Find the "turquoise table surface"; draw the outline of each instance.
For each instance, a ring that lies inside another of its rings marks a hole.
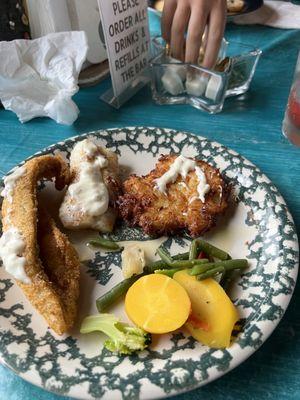
[[[300,31],[280,30],[259,26],[248,26],[240,27],[229,24],[226,31],[226,38],[255,45],[263,50],[263,55],[258,65],[251,89],[245,96],[228,100],[222,113],[214,116],[205,114],[188,106],[158,106],[152,103],[149,87],[145,88],[118,111],[100,101],[99,96],[108,86],[108,82],[104,82],[94,87],[81,89],[74,98],[80,110],[80,116],[73,126],[69,127],[59,125],[49,119],[39,118],[22,125],[13,113],[0,109],[0,170],[5,173],[17,163],[46,146],[74,135],[94,130],[114,127],[137,126],[149,126],[164,127],[187,131],[215,140],[237,151],[257,165],[275,184],[285,199],[293,216],[299,233],[300,229],[300,149],[292,146],[281,134],[281,125],[296,61],[297,54],[300,49]],[[179,400],[203,399],[210,400],[219,400],[232,399],[238,400],[257,399],[300,400],[300,285],[298,284],[288,309],[281,323],[263,346],[244,363],[218,380],[204,387],[173,398]],[[63,398],[46,392],[22,380],[5,367],[0,366],[0,400],[58,400]],[[159,31],[158,21],[151,17],[152,31]]]

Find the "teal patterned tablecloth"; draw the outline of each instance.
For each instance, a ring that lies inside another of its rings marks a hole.
[[[300,49],[300,31],[282,30],[259,26],[245,26],[241,27],[229,24],[226,30],[226,39],[248,43],[261,48],[263,52],[251,89],[245,96],[227,100],[223,112],[217,115],[208,115],[188,106],[157,106],[152,102],[149,88],[145,88],[118,111],[100,101],[99,96],[109,86],[107,81],[93,87],[81,89],[74,98],[81,112],[78,119],[72,127],[61,126],[49,119],[39,118],[22,125],[11,111],[0,110],[0,171],[5,173],[20,161],[46,146],[74,135],[94,130],[114,127],[137,126],[153,126],[170,128],[192,132],[217,141],[237,151],[257,165],[275,184],[284,197],[294,218],[299,233],[300,229],[300,149],[292,146],[282,135],[281,126],[297,56]],[[238,400],[259,400],[270,399],[300,400],[300,285],[298,284],[286,314],[276,330],[262,347],[244,363],[218,380],[204,387],[176,397],[175,400],[190,400],[194,399],[217,400],[233,399]],[[22,380],[4,366],[0,366],[0,400],[58,400],[63,398],[46,392]],[[151,20],[152,31],[159,32],[159,23],[156,17],[152,15]]]

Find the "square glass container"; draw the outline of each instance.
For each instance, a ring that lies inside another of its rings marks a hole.
[[[152,41],[152,58],[150,62],[152,80],[151,78],[152,96],[156,103],[161,104],[189,104],[199,109],[212,113],[216,113],[221,111],[226,97],[245,93],[248,89],[252,80],[261,51],[249,45],[223,40],[215,70],[209,70],[198,65],[179,62],[166,54],[166,44],[161,37],[155,37]]]

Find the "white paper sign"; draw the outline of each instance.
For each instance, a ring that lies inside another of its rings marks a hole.
[[[150,40],[147,11],[147,0],[98,0],[100,11],[101,19],[109,60],[112,83],[115,96],[119,96],[148,66],[150,46]]]

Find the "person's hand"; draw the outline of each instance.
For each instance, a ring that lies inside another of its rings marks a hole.
[[[197,63],[203,35],[206,30],[205,56],[201,65],[207,68],[211,68],[215,65],[225,29],[227,7],[226,6],[226,0],[165,0],[162,18],[162,33],[163,37],[170,46],[171,54],[174,58],[190,63]]]

